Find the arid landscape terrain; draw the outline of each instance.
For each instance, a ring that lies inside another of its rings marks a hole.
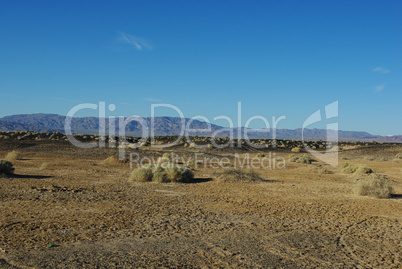
[[[73,146],[59,134],[38,135],[19,132],[0,134],[0,159],[4,159],[12,151],[18,155],[12,160],[15,170],[13,174],[3,175],[0,179],[0,268],[121,268],[134,267],[249,268],[402,268],[401,232],[402,228],[402,159],[397,158],[402,151],[402,144],[340,142],[338,149],[340,166],[334,167],[314,159],[305,163],[293,162],[299,156],[308,156],[304,149],[293,150],[296,141],[278,141],[278,148],[254,149],[247,146],[222,149],[210,147],[203,149],[184,144],[166,148],[149,147],[145,142],[139,149],[127,149],[127,154],[134,153],[143,158],[156,159],[169,152],[173,159],[191,160],[177,164],[187,165],[193,170],[195,178],[186,183],[128,182],[132,171],[129,161],[123,162],[117,159],[118,150],[114,148],[81,149]],[[385,176],[393,187],[393,194],[386,199],[358,195],[353,192],[357,182],[373,176],[372,174]],[[238,169],[239,158],[277,162],[266,168]],[[353,166],[365,168],[352,172],[344,168]],[[224,168],[216,164],[223,159],[229,160]],[[324,142],[314,142],[321,149]],[[191,159],[197,154],[199,161]]]

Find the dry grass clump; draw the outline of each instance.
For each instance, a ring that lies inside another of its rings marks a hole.
[[[306,164],[311,164],[314,160],[307,155],[305,154],[298,156],[292,155],[294,156],[291,156],[289,160],[292,162]]]
[[[145,168],[145,167],[134,169],[129,179],[129,182],[144,182],[151,181],[159,183],[178,182],[191,182],[194,178],[194,174],[191,169],[187,168],[179,167],[173,164],[165,165],[159,165],[154,166]]]
[[[402,160],[402,153],[399,153],[395,155],[395,159],[399,159]]]
[[[297,153],[301,152],[301,148],[299,147],[295,147],[291,149],[291,151]]]
[[[43,162],[39,168],[41,170],[47,170],[49,167],[50,166],[49,163],[45,163],[47,162],[44,163]]]
[[[14,168],[12,163],[6,160],[0,160],[0,174],[7,174],[5,175],[12,174],[14,172]]]
[[[20,153],[14,150],[14,151],[9,152],[6,156],[5,159],[6,160],[12,162],[10,161],[20,160],[22,157]]]
[[[227,169],[222,172],[214,173],[217,177],[218,179],[223,181],[226,182],[261,182],[266,181],[266,180],[262,178],[259,174],[254,171],[250,170],[251,171],[243,171],[239,169]]]
[[[363,196],[367,196],[379,198],[387,198],[391,197],[393,192],[393,188],[386,176],[373,174],[369,177],[365,179],[358,180],[355,185],[353,189],[353,192],[357,195]]]
[[[107,158],[101,162],[104,165],[115,165],[120,164],[122,163],[117,156],[111,156]]]
[[[342,164],[341,165],[342,169],[342,173],[349,174],[367,174],[374,173],[373,169],[363,165],[356,165],[348,163],[344,163]]]
[[[134,170],[133,171],[129,178],[129,182],[143,182],[152,181],[153,177],[153,174],[151,169],[149,168],[138,168]]]

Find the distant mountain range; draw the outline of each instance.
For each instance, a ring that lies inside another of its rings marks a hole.
[[[210,136],[217,131],[219,137],[226,137],[233,133],[235,138],[241,137],[244,138],[247,132],[248,138],[273,138],[272,132],[262,132],[261,130],[242,128],[235,128],[231,129],[212,124],[208,130],[208,123],[197,120],[185,119],[174,117],[154,117],[154,135],[159,136],[163,136],[167,135],[171,136],[180,134],[183,126],[189,125],[190,130],[187,130],[190,135]],[[64,133],[65,127],[66,116],[54,114],[24,114],[18,115],[7,116],[0,119],[0,131],[24,131],[47,132],[53,132],[58,131]],[[94,117],[70,118],[73,133],[91,134],[98,134],[103,121],[106,130],[106,134],[113,130],[117,136],[118,132],[119,119],[111,120]],[[344,141],[364,141],[393,142],[402,143],[402,135],[392,136],[379,136],[370,134],[366,132],[350,131],[338,131],[339,140]],[[128,121],[124,132],[128,136],[141,136],[143,131],[147,131],[150,136],[152,118],[143,118],[142,120],[136,121]],[[276,129],[276,139],[293,139],[298,140],[302,139],[302,129]],[[304,129],[304,139],[313,140],[327,140],[327,130],[323,129]],[[333,131],[329,131],[329,141],[337,134]]]

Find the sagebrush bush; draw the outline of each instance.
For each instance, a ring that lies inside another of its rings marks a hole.
[[[356,165],[348,163],[345,163],[341,164],[342,169],[342,173],[348,174],[352,174],[356,173],[361,174],[369,174],[374,172],[373,169],[363,165]]]
[[[369,177],[365,179],[358,180],[355,185],[353,189],[353,191],[356,195],[365,196],[369,196],[379,198],[388,198],[392,196],[393,190],[392,184],[389,181],[385,176],[373,174]]]
[[[295,147],[291,149],[292,152],[296,152],[297,153],[301,152],[301,148],[297,147]]]
[[[168,175],[167,177],[166,171],[158,171],[153,173],[152,181],[159,183],[164,183],[169,182]]]
[[[397,155],[396,153],[395,159],[402,159],[402,153],[398,153]]]
[[[223,171],[218,173],[215,173],[220,180],[230,182],[230,181],[235,182],[257,182],[266,181],[266,180],[262,178],[259,174],[254,171],[250,170],[251,171],[244,171],[237,169],[227,169]]]
[[[171,167],[166,169],[165,170],[165,171],[168,181],[173,182],[182,182],[182,174],[178,167]]]
[[[304,154],[300,156],[291,156],[290,159],[291,162],[306,164],[311,164],[314,160],[307,155],[305,154]]]
[[[21,158],[21,154],[19,152],[15,151],[12,151],[10,152],[6,155],[5,160],[12,162],[10,161],[20,160]]]
[[[14,172],[14,168],[12,163],[6,160],[0,160],[0,174],[12,174]]]
[[[194,174],[192,170],[188,168],[183,168],[182,170],[181,168],[182,180],[184,182],[192,182],[190,181],[194,180]]]
[[[134,170],[133,171],[130,176],[129,179],[130,182],[143,182],[152,181],[153,177],[153,173],[151,169],[149,168],[138,168]]]
[[[178,166],[173,163],[161,163],[148,167],[144,167],[135,169],[132,173],[129,181],[133,181],[142,182],[151,181],[159,183],[176,182],[191,182],[194,178],[194,174],[191,169],[187,167],[183,168]]]

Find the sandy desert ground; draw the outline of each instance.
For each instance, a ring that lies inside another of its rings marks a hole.
[[[200,165],[194,169],[196,179],[190,183],[128,183],[130,164],[122,162],[103,162],[106,158],[117,154],[117,149],[79,149],[64,141],[41,140],[37,141],[11,140],[0,140],[0,159],[13,149],[22,153],[22,159],[13,161],[16,174],[0,177],[0,268],[7,268],[160,268],[177,268],[181,267],[200,268],[402,268],[402,161],[394,160],[394,156],[402,151],[402,145],[382,144],[346,148],[340,152],[340,162],[363,164],[388,177],[394,187],[394,194],[389,200],[355,195],[352,191],[355,182],[366,175],[342,173],[341,167],[333,167],[317,161],[310,164],[300,164],[287,161],[293,153],[287,149],[268,149],[258,151],[286,160],[286,167],[282,169],[254,169],[266,181],[256,182],[226,182],[217,176],[223,169]],[[168,151],[188,157],[199,151],[179,146],[162,150],[143,147],[135,152],[142,156],[157,157]],[[259,152],[242,149],[218,150],[212,149],[201,152],[205,156],[218,158],[228,157],[232,165],[236,153],[256,157]],[[48,167],[40,169],[44,162]]]

